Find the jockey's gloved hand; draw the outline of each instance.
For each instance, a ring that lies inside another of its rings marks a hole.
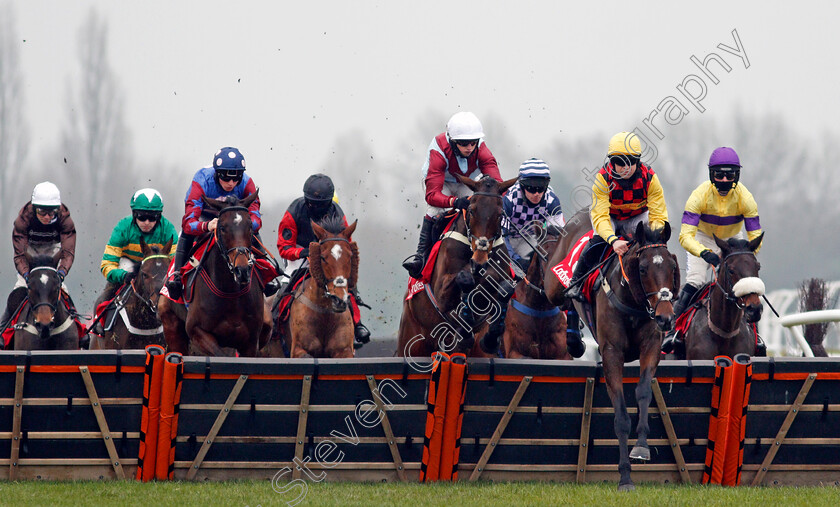
[[[467,197],[459,197],[454,200],[452,207],[455,209],[467,209],[469,206],[469,198]]]
[[[126,272],[125,276],[124,276],[122,281],[125,285],[126,284],[130,283],[136,276],[136,272],[131,271],[133,272]]]
[[[720,264],[720,257],[711,250],[707,249],[701,252],[700,257],[708,263],[716,267]]]
[[[303,248],[299,255],[299,259],[304,259],[308,258],[310,253],[308,248]]]
[[[66,272],[64,269],[58,269],[57,272],[62,282],[65,278],[67,273]]]

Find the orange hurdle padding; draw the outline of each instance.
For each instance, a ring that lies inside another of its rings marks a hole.
[[[435,360],[435,365],[430,378],[423,455],[420,474],[420,482],[431,482],[439,479],[441,450],[443,433],[443,425],[445,417],[447,389],[450,367],[449,354],[438,352],[433,356]]]
[[[165,356],[163,377],[161,385],[161,396],[160,421],[158,433],[157,454],[155,469],[155,478],[160,481],[174,478],[175,437],[177,436],[177,420],[183,374],[183,358],[180,353],[172,352]]]
[[[135,478],[147,482],[155,477],[156,449],[159,421],[161,382],[163,372],[164,348],[158,345],[149,345],[145,347],[146,353],[143,394],[143,404],[141,420],[140,439],[138,461],[138,466]]]
[[[731,392],[729,414],[729,423],[722,480],[722,485],[735,486],[740,483],[741,470],[743,463],[743,457],[746,422],[746,413],[749,401],[749,393],[752,368],[751,359],[748,354],[738,354],[733,358]]]
[[[461,353],[450,354],[449,379],[446,398],[446,411],[443,432],[439,480],[457,480],[457,466],[459,458],[460,444],[460,435],[466,386],[466,378],[467,366],[466,355]]]
[[[715,360],[715,377],[712,389],[711,409],[709,423],[708,441],[705,460],[705,466],[702,484],[720,484],[722,473],[724,456],[717,451],[724,449],[726,444],[725,435],[719,441],[718,430],[723,416],[724,419],[728,413],[728,394],[725,406],[723,398],[725,390],[727,368],[731,368],[732,362],[728,356],[717,356]]]

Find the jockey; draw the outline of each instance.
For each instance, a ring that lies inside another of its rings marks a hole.
[[[533,252],[533,246],[538,238],[528,232],[535,221],[561,229],[566,224],[559,199],[549,185],[550,179],[550,170],[546,163],[540,159],[532,158],[520,165],[518,182],[507,191],[503,199],[504,218],[503,223],[503,234],[510,258],[526,272]]]
[[[617,234],[634,231],[638,223],[645,222],[653,229],[662,228],[668,219],[664,193],[658,177],[651,168],[640,161],[641,145],[639,138],[631,132],[620,132],[612,137],[608,146],[608,159],[597,174],[592,188],[593,200],[590,216],[596,234],[588,243],[581,255],[564,296],[583,302],[581,288],[584,276],[598,263],[602,249],[594,247],[608,243],[619,256],[624,255],[629,249],[628,241],[620,238]]]
[[[559,199],[550,186],[550,170],[546,163],[540,159],[532,158],[520,165],[518,182],[508,190],[503,199],[504,216],[503,221],[503,234],[509,255],[526,273],[533,253],[533,246],[539,239],[528,231],[535,220],[559,229],[566,226]],[[576,358],[581,357],[585,351],[585,345],[581,339],[579,318],[576,310],[572,309],[567,312],[566,342],[569,353]]]
[[[61,202],[59,189],[52,183],[47,181],[38,184],[34,187],[30,201],[23,206],[14,222],[13,237],[14,263],[18,273],[15,285],[7,300],[6,308],[0,320],[0,333],[5,327],[27,295],[27,283],[30,269],[26,255],[27,249],[30,245],[54,245],[61,248],[57,271],[63,281],[73,264],[76,241],[76,230],[68,208]],[[66,288],[62,282],[62,288],[66,293]]]
[[[427,258],[437,238],[432,238],[435,219],[444,214],[448,208],[465,209],[469,203],[470,190],[453,176],[457,174],[476,180],[483,175],[488,175],[501,182],[501,177],[496,159],[482,140],[484,136],[482,125],[476,116],[470,112],[458,112],[451,117],[447,124],[446,132],[438,135],[432,140],[423,169],[425,200],[428,206],[423,220],[416,254],[411,256],[403,262],[403,266],[413,278],[419,278]]]
[[[218,219],[212,211],[204,210],[204,203],[201,197],[223,201],[230,195],[242,200],[257,191],[254,181],[245,172],[245,160],[239,150],[233,147],[223,147],[213,157],[212,164],[197,171],[185,198],[185,213],[182,219],[182,232],[179,239],[173,264],[174,273],[165,285],[172,299],[180,299],[183,290],[180,269],[185,263],[196,237],[206,233],[215,231]],[[257,233],[261,227],[260,201],[258,197],[249,205],[249,210],[257,249],[267,256]],[[264,287],[264,294],[271,295],[277,291],[276,279]]]
[[[167,242],[172,242],[171,252],[161,252],[173,257],[178,236],[174,225],[162,215],[164,205],[160,192],[151,188],[144,188],[135,192],[130,201],[131,215],[122,218],[114,228],[104,251],[100,269],[107,282],[104,290],[97,298],[94,304],[94,312],[101,303],[113,299],[117,291],[122,285],[130,282],[137,274],[133,269],[133,264],[144,260],[140,245],[141,238],[148,246],[155,246],[162,249]]]
[[[762,231],[755,199],[745,186],[739,183],[741,165],[737,153],[731,147],[719,147],[713,151],[708,162],[709,181],[700,184],[692,193],[686,203],[679,239],[680,243],[687,252],[686,283],[681,290],[673,310],[678,318],[684,311],[688,303],[705,281],[708,269],[720,265],[720,251],[712,235],[724,240],[734,237],[743,239],[742,223],[749,241],[761,235]],[[667,353],[684,351],[683,339],[670,332],[663,342],[663,350]]]
[[[319,173],[311,175],[306,181],[303,188],[304,196],[292,201],[279,224],[277,246],[281,257],[291,262],[289,266],[294,269],[286,290],[291,291],[296,283],[308,270],[308,266],[304,264],[309,255],[309,243],[318,241],[312,228],[310,220],[316,222],[332,217],[341,219],[346,227],[348,223],[345,214],[335,199],[335,191],[333,182],[328,176]],[[359,348],[370,341],[370,332],[360,321],[359,304],[364,305],[356,287],[350,289],[351,301],[351,313],[354,323],[355,348]]]

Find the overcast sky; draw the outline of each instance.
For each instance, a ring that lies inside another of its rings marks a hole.
[[[716,52],[733,68],[728,74],[713,63],[709,66],[719,79],[717,86],[708,82],[703,115],[726,117],[737,103],[749,111],[770,110],[781,112],[805,136],[816,136],[826,129],[837,131],[837,24],[840,2],[801,2],[793,12],[789,2],[774,7],[768,2],[688,2],[430,1],[229,2],[217,1],[14,0],[26,94],[26,114],[31,132],[30,163],[57,142],[66,114],[67,84],[77,72],[77,33],[91,6],[95,6],[109,25],[109,58],[126,98],[126,118],[138,155],[144,162],[162,161],[182,168],[185,189],[190,176],[223,144],[240,147],[254,176],[264,188],[285,179],[297,194],[306,176],[325,163],[332,141],[353,129],[363,129],[373,151],[388,160],[405,141],[417,145],[417,158],[428,145],[429,138],[409,139],[419,117],[431,109],[447,112],[440,119],[441,131],[448,115],[462,109],[502,118],[509,135],[521,142],[523,159],[559,135],[573,138],[599,131],[611,133],[636,127],[670,94],[689,104],[676,88],[689,74],[702,74],[689,58]],[[735,29],[749,63],[716,47],[721,43],[736,49]],[[401,160],[399,170],[418,170],[422,160]],[[288,193],[279,189],[260,195],[268,203]],[[660,116],[653,120],[666,137],[670,128]],[[506,167],[502,176],[513,177],[516,168]],[[701,115],[692,105],[688,117]],[[486,132],[491,147],[494,132]]]

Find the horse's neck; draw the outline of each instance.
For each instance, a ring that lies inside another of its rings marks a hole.
[[[310,273],[310,276],[303,281],[304,286],[302,293],[312,302],[319,306],[327,307],[330,306],[330,302],[327,298],[324,290]]]
[[[224,259],[224,255],[218,242],[216,242],[209,250],[205,252],[203,259],[203,267],[217,288],[225,292],[238,292],[240,288],[228,266]]]

